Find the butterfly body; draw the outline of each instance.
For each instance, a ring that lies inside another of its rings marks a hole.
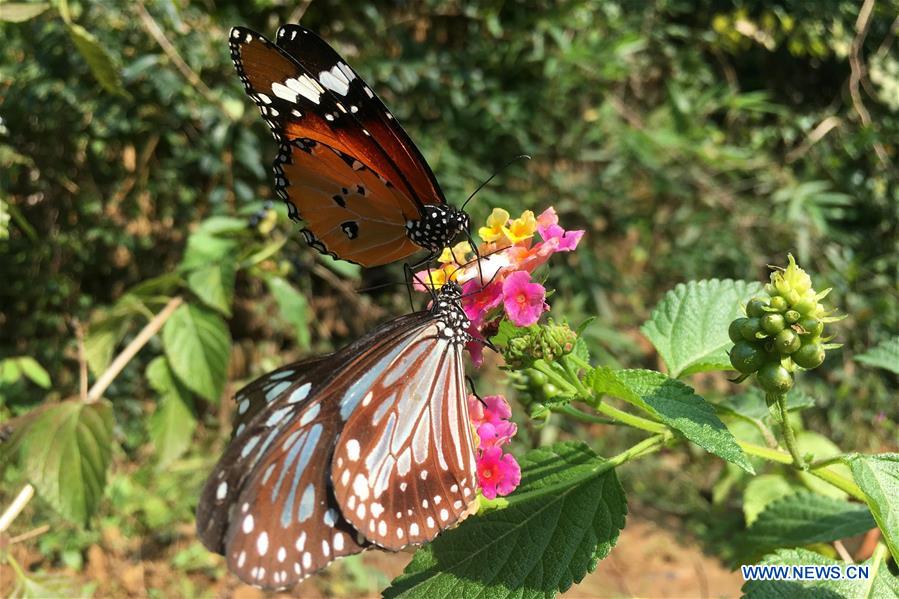
[[[250,29],[236,27],[230,35],[231,56],[248,95],[255,102],[280,147],[273,166],[276,192],[287,204],[291,218],[305,221],[304,238],[318,251],[365,266],[375,266],[401,260],[424,248],[433,258],[459,234],[469,230],[470,222],[464,211],[448,205],[435,177],[421,153],[381,100],[337,52],[316,34],[296,24],[279,28],[275,44]]]
[[[477,494],[474,445],[468,414],[462,357],[469,322],[460,304],[461,291],[456,284],[445,285],[429,310],[397,318],[333,354],[285,366],[251,383],[234,396],[238,406],[235,433],[204,488],[197,513],[198,534],[207,547],[226,556],[229,568],[246,582],[267,588],[288,588],[339,557],[356,553],[374,545],[391,551],[429,540],[466,515]]]

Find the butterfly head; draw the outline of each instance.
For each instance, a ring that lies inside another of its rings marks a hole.
[[[445,247],[451,246],[452,242],[459,234],[470,230],[470,218],[464,211],[449,205],[441,204],[439,205],[429,205],[424,208],[419,220],[410,220],[406,222],[407,235],[412,242],[430,251],[436,255]]]

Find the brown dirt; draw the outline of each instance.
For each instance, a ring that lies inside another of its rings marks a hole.
[[[634,597],[671,598],[739,597],[742,580],[738,573],[730,572],[713,557],[703,554],[694,542],[684,538],[681,532],[669,530],[657,523],[631,516],[615,548],[584,581],[563,595],[568,599],[589,599]],[[127,599],[152,596],[177,597],[205,597],[226,599],[251,599],[299,597],[310,599],[333,597],[379,597],[379,590],[374,582],[367,590],[357,582],[352,583],[346,570],[339,566],[333,566],[295,588],[291,593],[266,593],[242,584],[228,574],[217,578],[201,571],[186,574],[171,567],[171,557],[191,543],[192,539],[185,537],[149,559],[138,560],[131,551],[116,547],[116,543],[91,546],[86,553],[84,570],[78,573],[58,569],[52,573],[69,577],[78,585],[93,581],[98,584],[94,597],[102,599]],[[391,554],[371,550],[362,556],[366,572],[379,573],[388,581],[402,572],[411,555],[405,553]],[[46,569],[41,556],[35,551],[33,541],[10,546],[13,557],[28,570]],[[0,565],[0,596],[8,596],[13,583],[10,568]],[[221,568],[220,560],[211,561],[214,568]]]

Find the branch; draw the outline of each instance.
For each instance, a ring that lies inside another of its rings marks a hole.
[[[4,513],[0,517],[0,533],[6,531],[12,523],[25,507],[34,495],[35,489],[31,484],[26,484],[19,493]]]
[[[183,302],[182,297],[173,297],[158,314],[154,316],[151,320],[112,362],[105,372],[101,375],[88,392],[86,401],[90,403],[98,401],[116,377],[147,342],[155,336],[172,314]]]
[[[871,116],[864,104],[859,86],[866,73],[866,68],[861,55],[864,42],[868,32],[873,11],[875,0],[865,0],[860,10],[856,23],[856,34],[851,45],[849,59],[851,71],[849,86],[849,90],[853,106],[862,123],[866,127],[870,127],[872,123]],[[891,167],[891,162],[883,145],[879,142],[874,142],[873,147],[883,167]]]

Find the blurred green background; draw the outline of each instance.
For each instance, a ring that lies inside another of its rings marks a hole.
[[[228,230],[245,251],[221,310],[232,341],[226,377],[216,383],[221,395],[278,364],[340,345],[387,317],[409,311],[399,265],[363,272],[324,260],[304,245],[277,200],[277,222],[253,217],[273,198],[269,165],[277,149],[234,72],[228,53],[228,29],[240,23],[272,37],[279,24],[298,21],[321,34],[367,79],[416,141],[455,205],[517,153],[534,157],[505,171],[469,205],[476,223],[498,205],[513,212],[555,206],[565,227],[588,230],[581,248],[550,269],[553,314],[575,323],[596,315],[586,334],[595,358],[608,365],[657,366],[657,359],[637,329],[663,294],[678,282],[703,278],[761,279],[791,251],[848,318],[835,326],[844,348],[801,384],[817,403],[806,424],[848,450],[896,450],[897,377],[857,367],[851,357],[899,332],[899,154],[899,2],[710,0],[506,2],[253,2],[60,2],[0,6],[0,360],[28,356],[40,364],[0,369],[0,421],[13,421],[40,405],[78,394],[78,330],[87,330],[89,364],[94,377],[163,304],[153,295],[174,293],[191,233]],[[97,515],[87,527],[71,524],[36,498],[16,521],[11,536],[46,525],[47,531],[13,547],[21,565],[57,577],[44,581],[102,595],[144,591],[160,596],[230,593],[236,584],[194,538],[192,521],[198,490],[230,432],[231,403],[192,397],[175,429],[153,418],[165,394],[144,369],[163,350],[154,338],[106,392],[115,413],[112,463]],[[704,549],[728,557],[727,533],[740,526],[739,501],[716,486],[730,474],[699,456],[684,463],[645,463],[624,476],[633,501],[670,516]],[[314,582],[322,592],[347,596],[372,592],[388,582],[375,561],[349,560]],[[3,462],[0,505],[7,506],[25,480],[14,459]],[[522,445],[574,431],[570,424],[555,423],[540,432],[523,425]],[[699,382],[710,399],[735,390],[722,377]],[[504,377],[488,364],[478,388],[504,390]],[[608,431],[595,444],[608,452],[628,442]],[[395,282],[358,298],[354,290]],[[156,287],[125,294],[149,279]]]

